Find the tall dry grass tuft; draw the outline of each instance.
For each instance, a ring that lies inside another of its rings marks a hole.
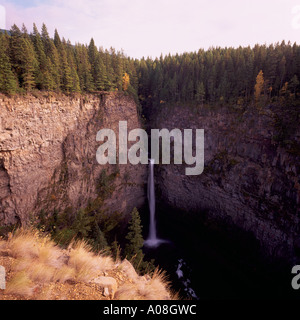
[[[15,258],[26,258],[30,259],[38,257],[39,250],[38,241],[38,231],[37,231],[30,229],[24,229],[22,228],[17,230],[14,234],[7,242],[7,249],[11,252],[11,256]]]
[[[97,257],[90,251],[91,249],[89,245],[85,241],[82,240],[71,243],[68,249],[69,251],[69,257],[68,266],[75,269],[76,273],[76,280],[79,281],[88,282],[92,279],[96,277],[98,273]]]
[[[66,265],[63,265],[63,266],[57,269],[56,270],[54,274],[53,279],[56,283],[57,282],[63,283],[69,281],[75,281],[76,277],[76,273],[75,269]]]
[[[156,269],[153,274],[151,280],[149,281],[149,285],[151,288],[151,294],[150,292],[151,297],[157,293],[162,297],[166,297],[169,296],[168,290],[170,285],[170,283],[167,278],[166,272],[162,270]],[[154,300],[152,299],[148,298],[150,299],[148,300]]]
[[[13,277],[7,282],[7,286],[5,290],[6,295],[7,294],[12,294],[24,296],[31,296],[33,292],[33,284],[31,280],[29,278],[25,271],[21,271],[16,273],[15,273]]]
[[[69,251],[69,258],[68,265],[76,270],[76,280],[79,281],[88,282],[99,275],[102,272],[112,268],[114,264],[112,258],[104,256],[97,255],[93,253],[91,248],[89,244],[83,240],[78,240],[80,241],[75,241],[71,243],[68,249]]]
[[[2,250],[6,249],[6,244],[7,242],[0,237],[0,250]]]
[[[46,235],[47,236],[39,237],[39,245],[38,260],[43,263],[53,267],[58,267],[62,266],[62,261],[58,260],[62,254],[61,250],[50,238],[50,236]]]
[[[142,277],[136,280],[134,284],[125,284],[121,286],[116,292],[115,297],[118,300],[170,300],[171,298],[169,291],[169,283],[166,276],[165,272],[160,270],[156,269],[151,279],[147,281]]]

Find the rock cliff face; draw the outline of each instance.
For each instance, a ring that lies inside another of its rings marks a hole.
[[[59,95],[41,94],[40,97],[29,96],[10,98],[0,95],[0,225],[27,221],[30,215],[36,214],[43,209],[47,211],[57,208],[62,209],[69,207],[78,208],[86,206],[89,200],[94,200],[101,190],[97,187],[102,170],[105,169],[108,175],[114,171],[114,190],[111,196],[105,201],[104,206],[110,211],[117,211],[127,213],[135,206],[139,207],[144,201],[144,185],[146,181],[146,166],[119,165],[99,165],[96,160],[96,151],[100,143],[95,141],[98,130],[105,128],[113,129],[118,137],[118,126],[120,120],[126,120],[128,124],[128,130],[141,127],[137,113],[136,105],[132,99],[120,94],[113,93],[106,95],[88,95],[76,97],[70,97]]]
[[[234,111],[230,112],[225,108],[214,109],[204,108],[194,111],[186,107],[162,108],[151,123],[151,128],[205,129],[205,163],[204,172],[198,176],[185,176],[185,165],[159,165],[156,169],[156,179],[161,195],[161,200],[176,208],[197,213],[208,212],[208,216],[213,219],[222,219],[252,233],[272,256],[293,256],[300,232],[299,227],[300,182],[299,151],[292,149],[288,151],[276,142],[276,112],[270,107],[262,112],[254,110],[243,113]],[[295,146],[299,146],[300,136],[299,124],[294,131],[292,137]]]

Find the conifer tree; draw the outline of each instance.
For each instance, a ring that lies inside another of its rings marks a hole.
[[[70,93],[72,90],[74,84],[72,80],[72,75],[71,73],[72,71],[70,67],[67,59],[67,55],[64,47],[61,48],[61,53],[62,71],[62,78],[61,76],[62,82],[62,90],[66,92],[66,93]]]
[[[116,88],[114,81],[115,75],[114,68],[113,70],[112,63],[112,59],[110,54],[107,49],[106,51],[105,49],[105,55],[104,53],[105,58],[104,59],[105,63],[105,67],[107,76],[107,85],[105,90],[109,91]]]
[[[51,46],[50,44],[51,40],[49,35],[48,30],[45,24],[43,22],[41,32],[41,41],[42,39],[44,49],[46,56],[49,56],[51,52]]]
[[[91,66],[91,72],[93,80],[94,88],[97,90],[103,90],[103,84],[101,81],[101,72],[102,74],[101,66],[101,62],[99,57],[99,53],[96,46],[95,47],[94,39],[92,38],[89,45],[88,50],[89,61]]]
[[[68,62],[66,44],[65,40],[61,41],[60,37],[56,29],[55,28],[54,43],[59,53],[60,67],[60,77],[61,81],[60,85],[62,90],[67,93],[70,93],[74,87],[74,81],[73,83],[74,75],[75,74],[71,75],[72,71]],[[79,83],[79,78],[78,81]]]
[[[50,37],[46,26],[43,22],[41,33],[41,38],[43,45],[44,51],[48,61],[47,62],[48,70],[50,71],[51,87],[52,90],[56,90],[60,88],[61,79],[60,78],[60,66],[59,55],[56,47],[53,40]]]
[[[128,241],[128,242],[125,247],[125,254],[128,260],[129,259],[133,259],[133,263],[136,267],[137,266],[143,261],[144,255],[142,250],[144,239],[143,241],[142,230],[141,221],[140,216],[138,211],[135,207],[131,214],[131,220],[130,220],[128,229],[129,231],[126,237]]]
[[[11,35],[9,38],[9,54],[12,67],[21,85],[21,79],[23,64],[23,57],[22,38],[22,34],[19,28],[14,24],[11,28],[10,31]]]
[[[115,238],[111,245],[111,252],[113,257],[117,262],[120,258],[121,249],[119,244],[116,238]]]
[[[197,82],[196,93],[195,98],[197,102],[201,103],[202,106],[203,104],[203,103],[205,95],[205,91],[204,87],[203,82],[199,82],[198,84]]]
[[[36,86],[35,77],[35,73],[38,67],[38,63],[36,59],[34,50],[33,46],[29,40],[23,38],[22,41],[23,54],[22,61],[23,59],[22,66],[23,64],[22,71],[22,85],[25,89],[26,91],[30,91]]]
[[[93,240],[93,246],[96,251],[103,251],[107,253],[110,251],[107,241],[104,234],[99,227],[98,223],[95,221],[92,228],[92,234],[91,236]]]
[[[75,59],[77,67],[77,71],[79,79],[80,87],[82,91],[90,91],[94,90],[93,79],[91,73],[91,68],[86,47],[84,45],[76,44],[75,47]]]
[[[122,91],[123,87],[123,73],[124,75],[123,69],[124,71],[123,62],[120,53],[116,54],[113,55],[115,55],[113,58],[115,62],[114,68],[115,72],[115,80],[116,88],[120,91]]]
[[[68,43],[65,44],[67,53],[67,60],[70,68],[70,72],[71,82],[72,83],[71,88],[70,90],[73,92],[80,92],[80,83],[76,68],[75,59],[72,45],[71,44],[69,40]]]
[[[300,82],[299,81],[297,75],[294,75],[292,79],[291,79],[289,84],[291,89],[294,94],[295,96],[296,94],[296,92]]]
[[[98,66],[97,66],[99,69],[99,77],[97,83],[96,83],[98,91],[99,90],[109,90],[109,87],[107,73],[105,65],[102,58],[100,54],[98,56]]]
[[[36,82],[37,86],[39,89],[48,90],[52,90],[54,86],[51,71],[51,64],[50,66],[51,61],[47,58],[44,48],[44,45],[42,41],[41,37],[35,24],[33,24],[33,33],[32,37],[38,62],[38,69],[36,73]]]
[[[75,236],[83,239],[88,237],[88,234],[91,230],[91,224],[92,218],[87,215],[84,211],[83,209],[79,209],[79,210],[76,215],[75,219],[71,227],[72,231],[74,232]]]
[[[2,35],[1,33],[0,38],[0,92],[2,92],[10,94],[14,94],[16,91],[18,86],[17,81],[12,71],[12,67],[8,56],[6,53],[8,48],[8,42],[7,35]]]

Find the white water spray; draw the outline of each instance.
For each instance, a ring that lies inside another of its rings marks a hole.
[[[178,262],[176,273],[178,277],[181,281],[184,286],[184,290],[189,298],[197,299],[197,300],[199,299],[196,294],[194,290],[191,287],[191,281],[187,278],[182,269],[183,268],[187,269],[187,266],[184,260],[183,259],[179,259]]]

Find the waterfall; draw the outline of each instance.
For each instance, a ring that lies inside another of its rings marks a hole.
[[[149,204],[150,218],[149,235],[148,240],[153,242],[157,241],[156,232],[155,210],[155,196],[154,177],[154,159],[150,159],[150,167],[148,181],[148,202]]]
[[[157,238],[156,230],[155,209],[155,195],[154,174],[154,167],[155,161],[154,159],[150,159],[148,182],[148,199],[150,215],[149,231],[149,235],[146,241],[145,240],[145,245],[149,247],[155,247],[159,246],[162,242],[166,242],[167,241],[163,240]]]

